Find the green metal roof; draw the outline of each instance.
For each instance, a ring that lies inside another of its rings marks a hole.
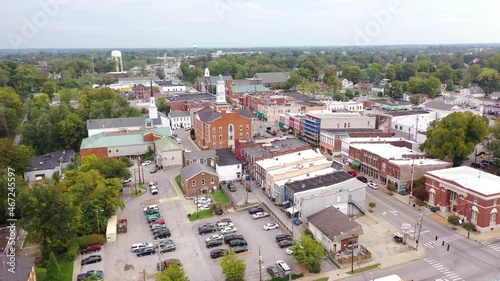
[[[177,144],[177,141],[169,137],[165,137],[156,141],[155,140],[156,147],[163,151],[176,150],[180,150],[181,148],[179,144]]]
[[[159,128],[147,129],[143,128],[143,134],[145,134],[152,131],[153,132],[157,134],[159,134],[165,137],[171,136],[172,135],[171,130],[168,126],[167,128]]]
[[[256,91],[259,92],[266,91],[270,91],[270,89],[262,85],[240,85],[238,86],[233,86],[232,89],[234,93],[244,93],[246,92],[251,93]]]
[[[83,138],[80,149],[85,149],[105,147],[128,146],[133,145],[148,144],[152,144],[152,142],[145,142],[143,138],[143,133],[129,134],[121,134],[111,135],[105,136],[104,133],[100,133],[84,139]]]

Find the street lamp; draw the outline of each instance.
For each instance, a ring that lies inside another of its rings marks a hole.
[[[99,212],[103,212],[105,210],[99,210],[97,209],[95,210],[96,214],[96,218],[98,230],[98,234],[100,234],[100,229],[99,216]]]

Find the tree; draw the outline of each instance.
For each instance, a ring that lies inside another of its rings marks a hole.
[[[163,68],[159,68],[156,70],[156,74],[159,78],[160,79],[162,80],[165,79],[165,74]]]
[[[493,125],[490,129],[490,134],[487,140],[485,140],[485,147],[487,147],[489,151],[491,151],[494,157],[498,159],[500,158],[500,122],[497,121],[494,126]],[[497,166],[498,168],[498,163]]]
[[[440,80],[435,77],[431,76],[427,77],[428,78],[414,77],[410,78],[408,88],[408,90],[414,94],[423,94],[421,93],[427,94],[431,97],[434,97],[441,92],[441,84]]]
[[[415,94],[410,97],[410,102],[415,105],[421,104],[420,103],[420,96],[419,94]]]
[[[458,226],[460,223],[460,218],[456,215],[449,215],[447,219],[449,223],[455,226]]]
[[[499,89],[500,89],[500,75],[496,69],[488,68],[483,68],[481,72],[478,77],[478,82],[480,86],[484,89],[486,93],[491,93]]]
[[[170,111],[170,105],[168,101],[167,101],[165,97],[160,97],[157,102],[157,107],[159,112],[165,112],[163,113],[168,114]]]
[[[58,123],[58,134],[63,142],[64,143],[64,147],[72,149],[78,151],[82,140],[87,136],[86,123],[82,120],[78,114],[74,113],[70,113],[69,115]]]
[[[372,209],[376,207],[376,203],[374,202],[370,202],[369,205],[370,211],[371,213]]]
[[[244,261],[237,258],[236,253],[235,255],[234,249],[231,248],[230,253],[222,258],[221,265],[224,276],[226,281],[243,281],[245,277],[246,265]]]
[[[403,90],[403,86],[402,82],[398,81],[393,81],[388,87],[388,91],[386,92],[391,98],[396,99],[401,99],[403,95],[404,91]]]
[[[293,255],[299,263],[306,267],[310,272],[317,273],[320,271],[320,264],[321,260],[325,255],[325,251],[322,245],[318,242],[309,234],[304,234],[301,238],[299,242],[294,242],[292,247]]]
[[[52,80],[48,80],[42,85],[41,92],[47,94],[51,99],[53,98],[53,94],[56,92],[56,88],[55,84]]]
[[[22,174],[27,171],[31,164],[30,158],[34,156],[32,151],[27,147],[23,145],[15,145],[13,141],[9,139],[2,138],[0,141],[0,167],[9,167],[15,170],[16,174]]]
[[[487,59],[486,64],[487,67],[490,68],[497,70],[499,73],[500,71],[500,53],[494,53]]]
[[[41,243],[42,247],[47,250],[59,252],[68,247],[72,239],[76,238],[76,230],[79,225],[79,210],[73,204],[68,195],[64,193],[60,186],[53,183],[47,184],[36,184],[28,188],[21,190],[18,197],[18,206],[22,217],[20,222],[24,229],[34,234]]]
[[[421,201],[425,201],[427,197],[428,193],[425,188],[426,187],[414,187],[412,190],[412,195],[421,200]]]
[[[169,264],[169,266],[157,277],[156,281],[189,281],[189,279],[186,275],[184,270],[182,266],[176,262],[173,262]]]
[[[23,105],[19,96],[14,90],[13,88],[7,87],[1,87],[0,90],[0,137],[10,137],[15,135],[17,127],[20,125],[23,113]]]
[[[475,146],[485,138],[488,132],[488,120],[484,117],[476,115],[470,112],[455,112],[438,121],[436,120],[431,123],[427,131],[427,139],[420,147],[431,157],[442,159],[447,158],[453,160],[454,167],[460,165],[464,159],[474,151]]]
[[[94,155],[90,155],[82,159],[81,170],[83,172],[87,172],[91,170],[97,170],[105,179],[116,178],[126,178],[130,177],[130,173],[127,169],[126,164],[122,161],[112,158],[98,158]]]
[[[49,257],[49,259],[47,263],[47,268],[45,280],[50,281],[62,281],[63,279],[63,273],[53,252],[51,250]]]

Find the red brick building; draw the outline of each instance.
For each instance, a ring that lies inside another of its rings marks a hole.
[[[151,93],[151,91],[150,86],[146,86],[142,84],[140,84],[133,88],[136,101],[137,100],[144,100],[148,102],[150,101]],[[157,92],[153,94],[156,100],[157,99],[162,96],[163,95],[159,92]]]
[[[219,177],[217,173],[213,167],[196,162],[195,162],[181,169],[181,180],[184,190],[186,191],[187,197],[193,197],[208,193],[217,189],[219,185]]]
[[[472,168],[463,166],[453,168],[430,171],[425,174],[426,180],[425,187],[428,194],[428,198],[426,202],[430,205],[440,207],[441,211],[445,214],[453,213],[461,217],[463,222],[472,222],[480,232],[482,232],[500,229],[500,219],[497,214],[500,207],[500,177]]]
[[[177,110],[184,111],[190,111],[190,108],[195,108],[199,107],[204,108],[212,105],[215,99],[215,95],[205,93],[201,94],[195,93],[184,93],[180,94],[165,95],[165,98],[169,101],[171,111]]]

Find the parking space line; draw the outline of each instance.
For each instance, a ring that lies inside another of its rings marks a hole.
[[[162,198],[158,201],[161,203],[174,201],[181,200],[181,198],[177,196],[176,197],[172,197]]]

